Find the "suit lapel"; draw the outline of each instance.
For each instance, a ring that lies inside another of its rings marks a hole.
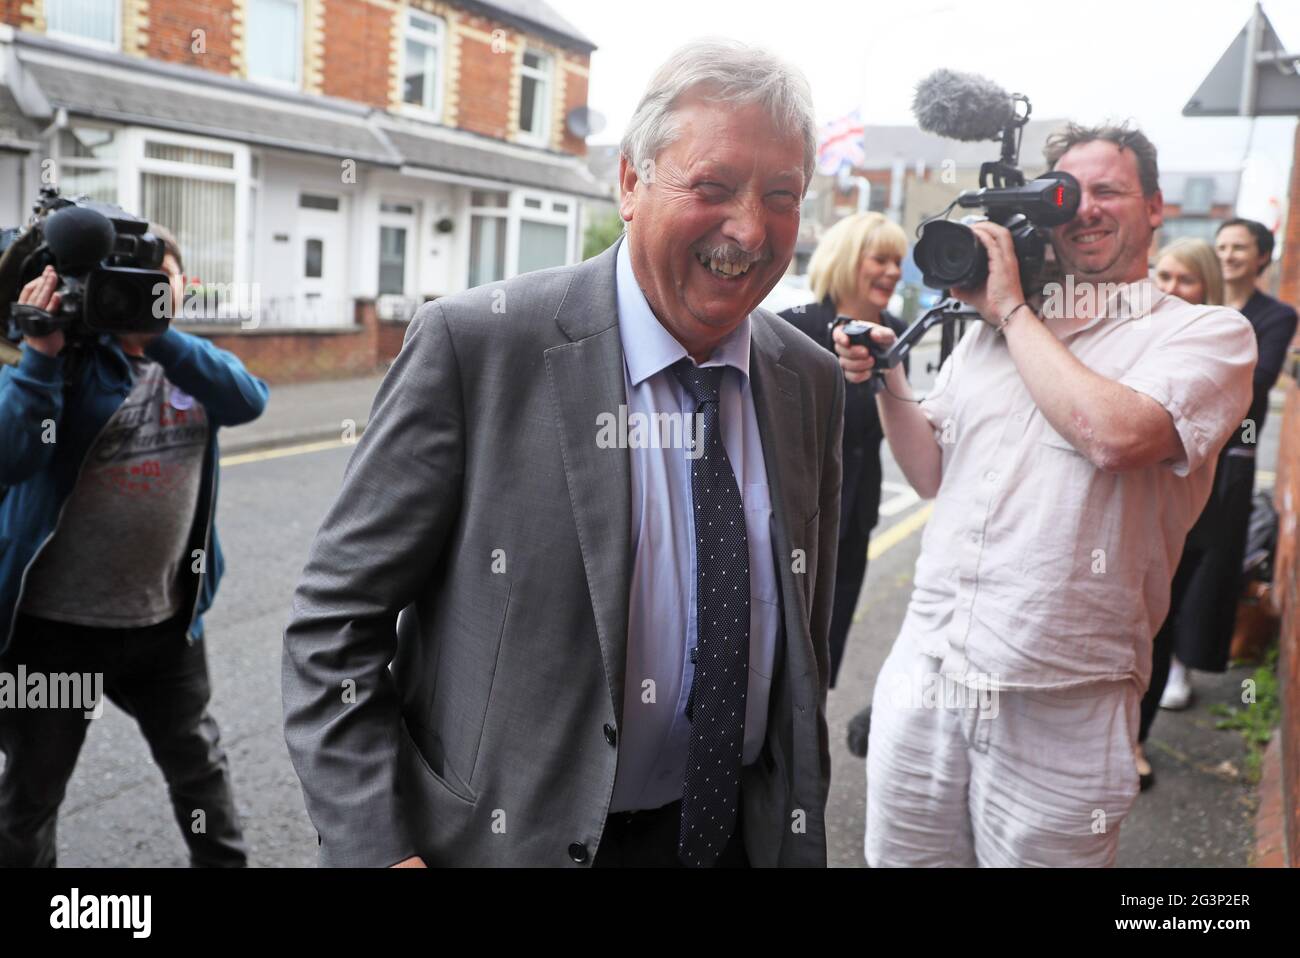
[[[560,438],[562,458],[605,669],[616,716],[622,720],[629,594],[631,578],[630,503],[631,463],[627,448],[600,448],[597,444],[598,418],[603,412],[618,415],[619,407],[627,403],[615,281],[615,247],[578,267],[554,321],[571,341],[545,350],[544,357]]]

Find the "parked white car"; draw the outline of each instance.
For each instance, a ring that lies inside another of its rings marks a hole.
[[[775,312],[810,303],[812,298],[806,275],[796,275],[786,274],[769,293],[760,305],[765,308]]]

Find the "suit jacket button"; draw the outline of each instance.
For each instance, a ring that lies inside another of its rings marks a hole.
[[[610,746],[616,746],[617,738],[616,730],[609,724],[605,724],[603,730],[605,739]]]
[[[576,863],[582,864],[587,860],[588,854],[587,850],[584,844],[576,842],[568,846],[568,852],[571,859]]]

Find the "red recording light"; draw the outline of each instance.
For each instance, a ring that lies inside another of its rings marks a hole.
[[[1056,192],[1056,204],[1059,208],[1064,206],[1064,190],[1063,186],[1058,185]]]

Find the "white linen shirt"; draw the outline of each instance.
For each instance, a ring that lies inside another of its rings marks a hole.
[[[1150,676],[1152,638],[1168,611],[1171,583],[1186,537],[1211,494],[1217,454],[1250,406],[1256,346],[1251,324],[1234,309],[1193,305],[1149,287],[1135,296],[1136,283],[1121,301],[1134,309],[1109,308],[1097,319],[1060,335],[1069,351],[1095,372],[1153,398],[1170,413],[1184,449],[1179,459],[1116,474],[1098,469],[1051,426],[1031,399],[1002,337],[986,323],[976,322],[944,363],[929,396],[920,403],[942,449],[942,479],[924,536],[902,634],[942,661],[940,672],[966,685],[999,688],[1052,688],[1133,678],[1145,688]]]

